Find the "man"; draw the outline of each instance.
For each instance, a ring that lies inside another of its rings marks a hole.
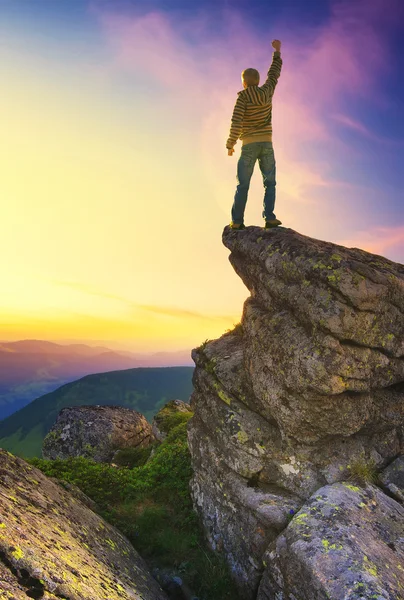
[[[265,220],[265,228],[278,227],[281,223],[274,214],[276,177],[276,167],[272,141],[272,98],[281,72],[282,60],[280,53],[281,45],[280,40],[274,40],[271,45],[274,49],[273,60],[268,72],[265,84],[259,87],[259,73],[256,69],[248,68],[242,72],[241,77],[244,89],[239,92],[232,116],[230,134],[226,144],[229,156],[233,155],[237,139],[242,139],[242,148],[237,167],[237,186],[231,213],[232,221],[230,226],[234,229],[244,229],[244,215],[250,181],[257,158],[262,175],[265,190],[263,216]]]

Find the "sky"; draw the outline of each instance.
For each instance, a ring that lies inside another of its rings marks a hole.
[[[177,350],[191,348],[222,333],[239,321],[248,292],[230,265],[220,237],[224,226],[229,223],[240,142],[231,158],[225,148],[234,102],[241,87],[240,72],[249,66],[259,69],[263,80],[272,58],[271,40],[282,40],[283,69],[273,100],[273,139],[277,168],[276,216],[286,225],[306,235],[377,253],[404,263],[404,77],[404,3],[400,0],[257,0],[11,0],[0,0],[0,125],[2,140],[0,147],[0,257],[0,340],[32,338],[107,344],[136,351]],[[262,225],[263,182],[256,167],[246,210],[246,224]]]

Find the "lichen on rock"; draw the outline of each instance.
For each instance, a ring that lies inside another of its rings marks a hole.
[[[346,598],[350,600],[371,599],[403,600],[404,596],[404,508],[376,487],[371,485],[362,488],[351,484],[336,484],[322,488],[305,504],[286,529],[269,547],[263,558],[264,563],[268,565],[260,584],[257,600],[272,600],[279,597],[286,599],[295,598],[299,600],[341,600]]]
[[[63,598],[70,600],[164,600],[166,597],[149,573],[145,564],[125,537],[62,487],[22,460],[0,449],[0,596],[5,599],[42,598],[46,599]]]

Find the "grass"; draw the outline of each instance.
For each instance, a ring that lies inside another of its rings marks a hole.
[[[379,476],[376,464],[373,459],[367,459],[363,456],[352,462],[350,466],[350,480],[364,484],[370,483],[371,484],[377,484]]]
[[[226,333],[231,334],[235,334],[241,336],[243,335],[243,327],[241,322],[240,322],[236,324],[235,323],[232,329],[231,328],[226,330]]]
[[[25,435],[24,435],[21,427],[10,435],[0,439],[0,447],[1,447],[18,456],[27,457],[38,456],[40,455],[44,436],[43,430],[43,426],[40,424],[35,426]]]
[[[215,554],[206,546],[198,518],[193,509],[189,489],[189,482],[192,475],[191,461],[187,443],[187,423],[192,413],[178,413],[182,416],[173,420],[172,427],[163,443],[155,447],[154,452],[146,464],[143,457],[137,455],[138,464],[132,468],[116,468],[103,464],[99,464],[83,458],[49,461],[34,458],[30,462],[48,475],[73,483],[98,504],[101,515],[125,534],[151,568],[166,568],[179,574],[190,589],[202,600],[235,600],[239,598],[222,555]]]

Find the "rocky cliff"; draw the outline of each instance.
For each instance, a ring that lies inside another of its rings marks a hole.
[[[25,462],[0,449],[0,597],[6,600],[25,600],[29,598],[80,600],[163,600],[167,597],[148,572],[145,564],[123,535],[90,510],[83,502]]]
[[[321,488],[334,498],[336,482],[350,482],[357,474],[379,472],[403,452],[404,390],[404,266],[357,249],[350,249],[306,237],[284,228],[266,231],[255,226],[237,232],[226,227],[223,233],[223,243],[230,251],[230,262],[249,290],[240,325],[217,340],[207,342],[192,353],[196,365],[191,405],[195,413],[189,428],[189,441],[195,474],[192,483],[192,494],[212,547],[223,551],[245,598],[255,598],[262,578],[261,598],[303,599],[310,598],[346,598],[318,584],[315,591],[299,592],[298,578],[322,581],[321,560],[304,563],[298,571],[290,563],[285,585],[273,583],[270,574],[281,559],[271,545],[277,538],[284,548],[296,543],[296,534],[304,544],[307,531],[295,528],[299,510]],[[403,512],[397,496],[386,500],[395,515],[393,525],[387,533],[389,519],[384,519],[385,539],[373,531],[373,546],[378,546],[378,556],[394,560],[384,546],[389,543],[394,546],[398,563],[404,559],[403,549],[397,541],[404,535]],[[375,589],[383,590],[382,598],[404,598],[404,571],[396,567],[389,581],[380,572],[373,573]],[[324,558],[332,554],[342,544],[325,539],[315,551]],[[363,566],[366,549],[357,547],[355,560]],[[374,520],[384,502],[375,501]],[[350,501],[340,492],[341,509]],[[348,519],[357,519],[353,509]]]

